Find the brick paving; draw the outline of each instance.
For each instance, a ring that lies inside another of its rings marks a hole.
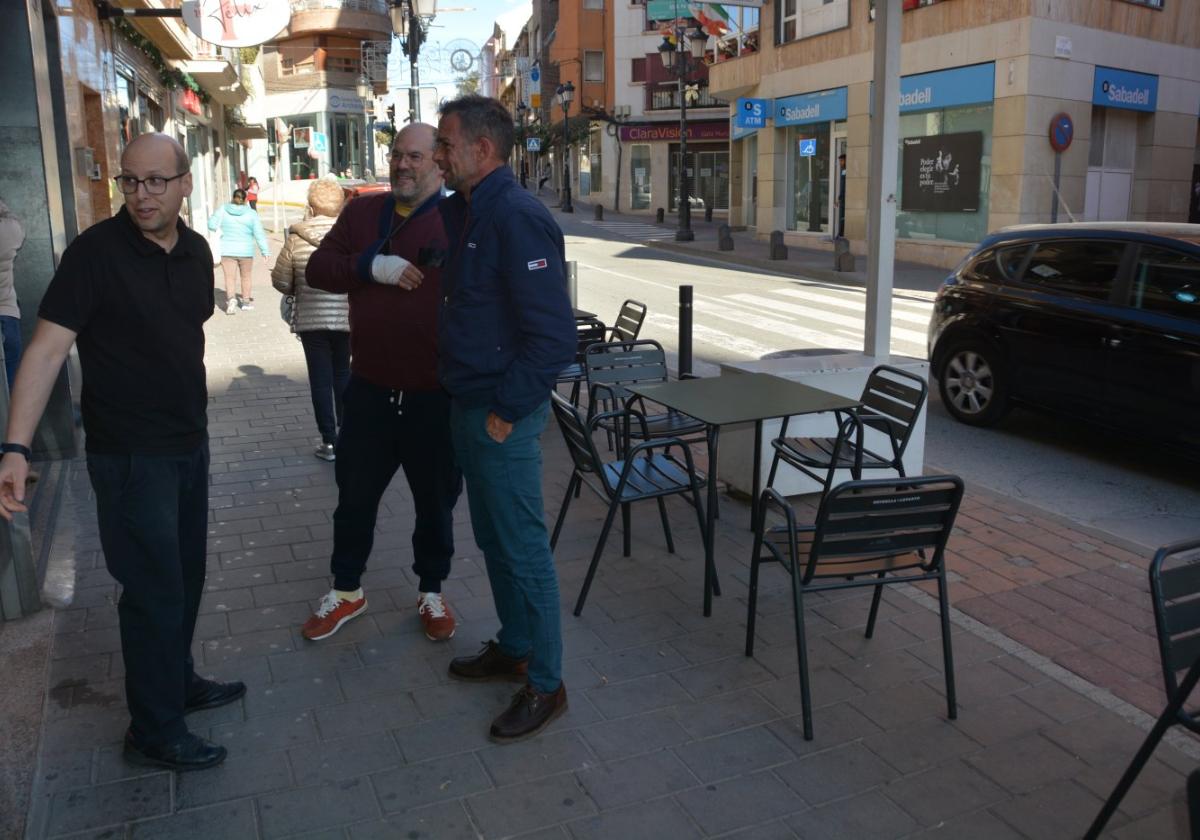
[[[324,643],[306,643],[297,629],[325,589],[335,491],[332,466],[312,458],[316,438],[300,348],[278,317],[262,265],[256,268],[257,311],[213,318],[208,331],[213,455],[207,591],[197,632],[196,659],[202,673],[248,682],[244,701],[188,718],[194,729],[230,748],[229,760],[217,770],[178,775],[127,766],[119,755],[126,720],[112,581],[99,554],[85,472],[75,463],[51,548],[55,560],[74,562],[78,590],[69,608],[56,611],[45,714],[27,835],[31,838],[575,838],[1057,838],[1081,835],[1144,734],[1145,713],[1161,704],[1143,572],[1150,553],[970,488],[951,549],[954,638],[960,705],[958,721],[945,720],[938,622],[920,590],[887,592],[874,640],[863,639],[868,600],[861,594],[833,593],[808,601],[816,741],[802,740],[789,594],[779,570],[765,570],[754,659],[742,655],[750,536],[745,505],[725,499],[718,534],[722,595],[708,620],[700,615],[702,553],[690,510],[669,502],[678,553],[667,555],[656,515],[635,513],[632,558],[611,541],[582,618],[569,615],[599,530],[603,507],[587,494],[573,505],[557,555],[562,590],[569,711],[539,738],[509,747],[490,744],[485,730],[512,687],[450,682],[444,669],[450,656],[471,651],[495,632],[495,613],[463,503],[455,515],[459,549],[446,593],[461,622],[454,640],[434,645],[419,632],[410,562],[411,501],[401,479],[388,491],[366,580],[370,611]],[[1109,827],[1115,838],[1187,837],[1183,782],[1200,751],[1180,738],[1161,748]],[[570,468],[554,427],[545,435],[547,515],[556,514]]]

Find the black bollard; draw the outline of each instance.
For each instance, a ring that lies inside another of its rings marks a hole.
[[[718,229],[718,250],[723,251],[730,251],[734,250],[734,242],[731,227],[727,224],[721,224]]]
[[[838,237],[834,239],[834,270],[841,272],[851,272],[855,270],[855,262],[854,257],[850,252],[850,241],[844,237]]]
[[[595,204],[594,207],[594,219],[598,221],[603,221],[603,206],[600,204]]]
[[[770,237],[769,254],[769,260],[786,260],[788,257],[788,250],[783,240],[784,233],[779,230],[771,231]]]
[[[678,374],[681,378],[692,373],[693,356],[692,349],[693,314],[693,285],[681,285],[679,289],[679,329],[678,352]]]
[[[705,211],[705,222],[711,222],[713,217],[713,206],[706,206]]]
[[[665,216],[665,212],[664,208],[659,207],[656,212],[656,222],[660,224],[664,223]]]

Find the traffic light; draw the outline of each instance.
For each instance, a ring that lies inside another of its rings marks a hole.
[[[395,105],[393,104],[387,107],[387,115],[388,119],[392,126],[393,130],[395,129]]]

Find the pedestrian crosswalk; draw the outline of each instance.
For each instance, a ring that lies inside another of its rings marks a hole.
[[[622,237],[638,241],[653,241],[670,240],[674,238],[674,230],[642,222],[624,221],[585,221],[585,223]]]

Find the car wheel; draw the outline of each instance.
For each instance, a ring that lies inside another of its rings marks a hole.
[[[1002,417],[1007,408],[1008,389],[1006,376],[999,360],[999,352],[991,345],[981,340],[966,340],[955,343],[945,354],[939,377],[939,391],[943,404],[953,417],[963,423],[979,426],[993,425]]]

